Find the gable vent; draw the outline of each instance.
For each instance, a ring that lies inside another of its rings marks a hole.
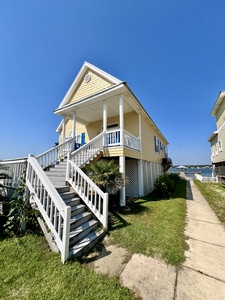
[[[86,74],[84,78],[84,82],[87,83],[90,81],[91,77],[91,75],[90,74]]]

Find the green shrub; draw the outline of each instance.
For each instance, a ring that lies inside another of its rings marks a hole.
[[[25,170],[22,176],[18,185],[11,199],[7,203],[7,207],[4,207],[4,223],[3,227],[4,229],[4,233],[11,236],[18,235],[25,233],[25,230],[38,231],[39,227],[37,221],[37,216],[39,216],[39,212],[33,209],[32,208],[29,202],[26,198],[29,195],[25,195]]]
[[[166,174],[158,176],[154,183],[154,190],[153,192],[156,197],[169,198],[175,189],[177,183],[179,179],[179,175],[174,173],[169,173],[171,174]]]

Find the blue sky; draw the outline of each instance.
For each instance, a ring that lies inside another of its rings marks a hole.
[[[216,129],[215,119],[209,115],[220,91],[225,89],[225,0],[219,0],[134,0],[60,0],[0,0],[0,117],[1,138],[0,143],[0,159],[26,156],[30,153],[37,155],[53,147],[58,138],[55,131],[61,119],[52,112],[60,103],[85,60],[89,62],[127,83],[169,142],[169,155],[175,164],[210,164],[210,145],[207,141],[212,132]]]

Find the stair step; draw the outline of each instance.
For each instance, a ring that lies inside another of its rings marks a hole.
[[[73,246],[71,247],[70,248],[70,253],[69,251],[70,256],[75,255],[76,257],[80,257],[81,256],[92,248],[93,248],[96,243],[105,236],[106,233],[103,229],[97,232],[92,232],[90,233]]]
[[[63,200],[70,199],[75,197],[75,192],[68,191],[70,192],[66,192],[60,193],[60,195]]]
[[[45,172],[46,174],[49,178],[53,177],[58,178],[65,178],[66,172],[65,173],[55,172],[47,171]]]
[[[84,237],[92,231],[94,231],[98,226],[98,221],[94,220],[89,220],[91,221],[86,222],[79,226],[75,228],[71,231],[69,237],[70,235],[70,245],[71,245],[78,241]]]
[[[85,205],[81,204],[77,204],[79,205],[72,206],[71,209],[71,218],[79,214],[84,212],[85,210]]]
[[[85,212],[79,214],[72,217],[70,221],[71,230],[77,227],[90,220],[91,220],[92,216],[93,215],[89,212],[87,211],[83,211]]]
[[[56,189],[60,195],[61,192],[62,193],[71,191],[70,190],[70,186],[64,186],[62,187],[56,188]]]
[[[63,199],[67,206],[72,206],[70,207],[80,204],[80,198],[78,197],[73,197],[75,198],[71,198]]]
[[[51,174],[66,174],[66,168],[64,169],[60,169],[52,168],[48,170],[47,169],[46,173]]]

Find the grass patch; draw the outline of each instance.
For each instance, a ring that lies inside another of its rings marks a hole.
[[[203,196],[208,202],[210,206],[213,210],[223,225],[225,225],[225,189],[223,185],[218,183],[205,182],[201,182],[197,180],[194,180],[195,184]]]
[[[186,181],[182,179],[179,179],[176,189],[169,200],[156,199],[149,196],[144,198],[135,200],[129,204],[130,211],[121,211],[114,214],[112,227],[110,233],[110,242],[125,247],[132,253],[139,253],[150,256],[163,258],[167,263],[174,265],[179,265],[185,260],[184,252],[188,245],[185,242],[184,230],[186,217]]]
[[[1,288],[0,299],[75,299],[83,300],[98,299],[136,299],[127,288],[121,287],[117,278],[110,278],[105,275],[101,275],[94,273],[94,271],[75,261],[62,265],[60,261],[60,254],[51,253],[44,238],[36,235],[26,235],[22,237],[0,240],[0,286]]]

